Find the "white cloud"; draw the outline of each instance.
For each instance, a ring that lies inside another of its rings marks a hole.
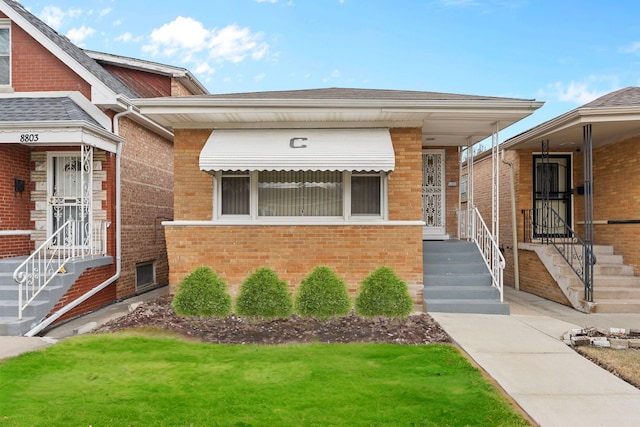
[[[63,25],[63,21],[67,18],[75,18],[79,17],[83,14],[83,10],[78,8],[74,8],[64,11],[58,7],[54,6],[45,6],[39,16],[44,22],[50,26],[55,29],[59,29]]]
[[[263,41],[263,33],[252,33],[248,27],[242,28],[235,25],[229,25],[220,29],[206,29],[201,22],[191,18],[179,16],[173,21],[153,30],[150,36],[150,41],[147,45],[143,46],[143,50],[155,56],[161,56],[172,57],[180,54],[183,61],[199,63],[205,61],[197,59],[201,55],[219,62],[227,62],[238,63],[249,57],[255,60],[263,59],[266,55],[270,45]]]
[[[100,17],[103,17],[109,14],[112,10],[111,8],[107,8],[100,10],[98,13]]]
[[[255,76],[254,75],[254,80],[257,81],[261,81],[265,79],[267,75],[266,73],[262,73]]]
[[[623,53],[639,53],[640,51],[640,41],[635,41],[637,42],[634,42],[629,45],[621,47],[620,50]]]
[[[278,0],[256,0],[256,2],[261,3],[270,3],[274,4],[277,3]]]
[[[142,38],[141,36],[134,37],[131,32],[126,32],[113,39],[117,42],[127,43],[134,42],[139,42],[143,39]]]
[[[75,28],[68,31],[66,35],[73,43],[77,45],[81,45],[84,40],[94,34],[95,30],[92,28],[84,26],[79,27],[81,28]]]
[[[47,6],[41,11],[40,17],[46,24],[54,28],[59,28],[66,14],[59,8],[54,6]]]
[[[328,81],[339,77],[340,76],[340,72],[338,69],[334,69],[331,74],[323,79],[323,82],[328,82]]]
[[[548,84],[546,88],[538,91],[539,98],[553,98],[560,101],[574,103],[578,105],[582,105],[592,101],[597,98],[616,89],[617,89],[616,78],[608,77],[599,77],[591,76],[584,82],[578,82],[572,81],[568,83],[556,82]],[[601,82],[607,82],[607,89],[599,89],[595,87],[603,83]]]

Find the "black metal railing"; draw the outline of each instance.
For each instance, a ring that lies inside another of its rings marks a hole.
[[[585,243],[556,211],[552,207],[522,210],[524,221],[524,242],[540,241],[544,244],[553,245],[584,285],[586,301],[593,302],[593,268],[596,263],[596,258],[594,254],[592,245]]]

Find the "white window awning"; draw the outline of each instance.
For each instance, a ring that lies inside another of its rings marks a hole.
[[[199,161],[200,169],[204,171],[242,171],[249,170],[272,171],[299,171],[303,170],[326,171],[379,171],[388,172],[394,170],[395,158],[389,129],[369,128],[367,129],[264,129],[214,130],[201,151]]]

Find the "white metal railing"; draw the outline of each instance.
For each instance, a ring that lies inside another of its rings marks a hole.
[[[476,207],[464,210],[458,210],[459,238],[474,241],[478,247],[489,270],[492,277],[492,285],[499,291],[500,297],[500,301],[504,302],[503,279],[503,273],[506,263],[498,245],[479,212]]]
[[[68,220],[32,253],[14,272],[13,277],[18,285],[18,319],[22,319],[24,310],[58,274],[64,274],[66,263],[73,258],[81,258],[107,254],[107,233],[108,221],[97,221],[87,225],[80,220]]]

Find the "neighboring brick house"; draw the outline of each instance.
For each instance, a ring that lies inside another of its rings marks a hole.
[[[0,257],[6,270],[15,268],[15,258],[23,259],[47,240],[48,253],[66,246],[61,242],[82,234],[82,239],[74,242],[76,249],[84,250],[93,261],[77,272],[79,276],[53,303],[52,318],[65,319],[168,282],[168,267],[162,222],[173,218],[173,133],[140,113],[132,104],[132,99],[206,94],[207,90],[186,69],[80,49],[30,13],[19,2],[0,0],[0,171]],[[11,277],[8,282],[0,282],[0,334],[9,332],[12,317],[17,315],[17,309],[7,301],[12,292],[17,296],[17,288]],[[54,235],[68,220],[78,221],[76,226],[71,223],[60,235]],[[27,327],[33,326],[43,314],[39,313],[27,321]],[[73,301],[80,304],[72,309],[67,305]],[[10,277],[11,271],[3,271],[2,277]],[[24,333],[22,326],[12,329]]]
[[[504,151],[504,161],[501,166],[500,239],[507,261],[504,284],[589,312],[640,312],[640,239],[640,181],[636,178],[640,165],[640,87],[628,87],[610,93],[584,105],[532,128],[504,142],[501,147]],[[491,172],[489,152],[475,157],[473,168],[475,187],[473,199],[482,213],[490,212],[489,187],[482,185]],[[595,247],[595,263],[592,274],[593,292],[590,301],[578,276],[591,268],[579,245],[572,245],[579,239]],[[559,251],[544,245],[555,241],[560,250],[570,254],[578,274],[569,269],[567,262],[559,258]],[[513,171],[514,209],[511,204],[510,167]],[[558,213],[545,214],[549,207]],[[513,249],[518,246],[517,257]]]
[[[143,99],[134,101],[142,113],[174,131],[175,175],[174,220],[164,222],[168,249],[171,290],[195,267],[209,265],[229,283],[232,295],[255,269],[265,266],[273,268],[294,289],[315,266],[327,265],[344,278],[352,295],[356,293],[360,282],[377,267],[389,265],[407,282],[416,305],[422,307],[423,265],[423,240],[458,237],[459,177],[459,147],[478,141],[534,112],[542,103],[528,100],[410,91],[329,88],[319,89],[213,95],[194,97]]]

